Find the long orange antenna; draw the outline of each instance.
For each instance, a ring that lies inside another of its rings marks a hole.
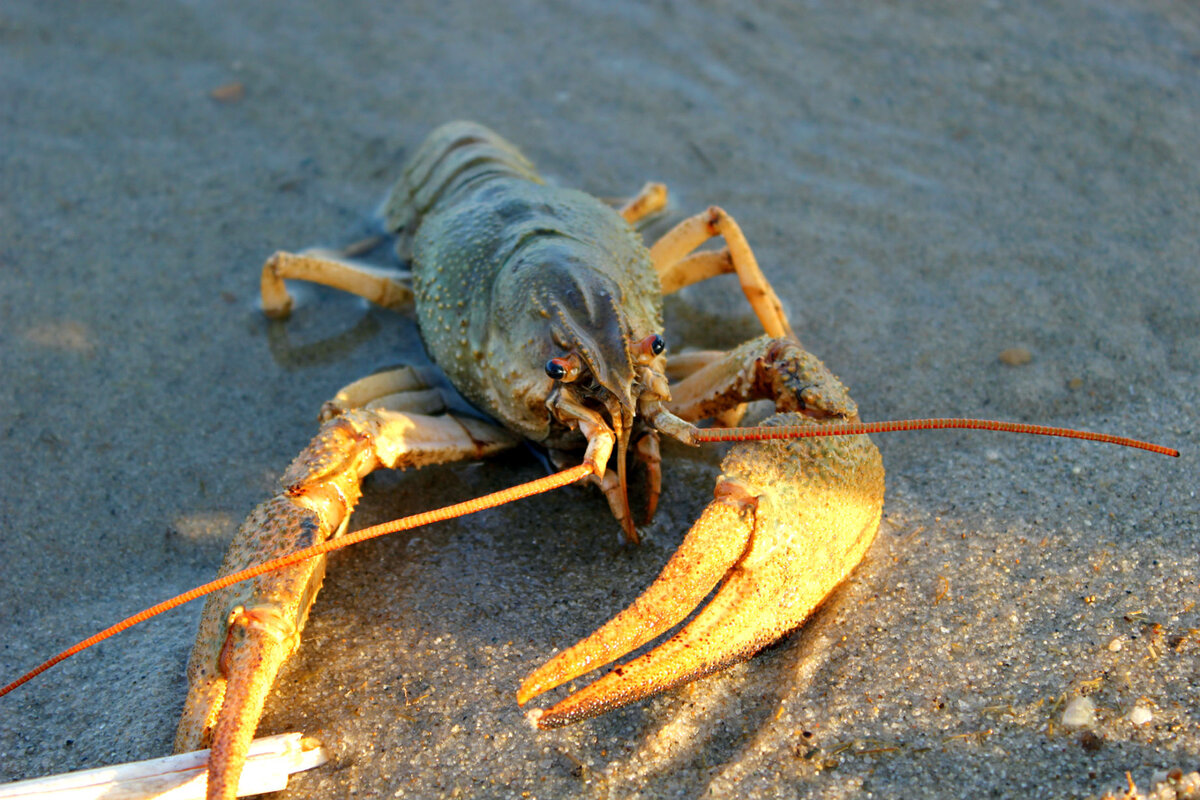
[[[327,541],[222,577],[146,609],[72,646],[0,689],[2,697],[63,660],[140,622],[195,599],[234,584],[365,540],[491,508],[568,485],[590,474],[593,470],[584,464],[524,484],[461,503],[417,514],[357,531],[334,540]],[[919,430],[959,429],[995,431],[1080,439],[1130,447],[1179,458],[1179,450],[1132,438],[1101,433],[1031,424],[964,418],[928,418],[867,423],[835,423],[816,426],[779,426],[697,429],[692,440],[697,443],[823,437]]]
[[[772,439],[810,438],[917,430],[961,429],[996,431],[1080,439],[1130,447],[1179,458],[1179,450],[1132,438],[1102,433],[1030,424],[966,418],[929,418],[865,423],[834,423],[817,426],[772,426],[741,428],[719,428],[699,429],[693,439],[698,442],[749,441]]]
[[[242,581],[369,539],[400,531],[481,511],[568,485],[592,473],[592,467],[580,465],[545,477],[461,503],[413,515],[357,531],[334,540],[329,540],[222,577],[150,607],[68,648],[0,689],[1,697],[67,658],[138,623],[200,597]]]

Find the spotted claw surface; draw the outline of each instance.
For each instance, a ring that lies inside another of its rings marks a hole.
[[[861,560],[876,535],[883,505],[884,472],[879,452],[866,436],[745,443],[735,446],[724,459],[714,498],[656,580],[632,605],[590,636],[556,656],[527,677],[516,695],[520,704],[573,679],[616,660],[669,630],[694,610],[718,582],[723,582],[715,596],[683,629],[652,650],[611,670],[599,679],[547,709],[530,711],[530,719],[542,728],[552,728],[589,718],[720,670],[750,656],[800,625]],[[772,416],[766,425],[821,425],[809,417],[791,413]]]
[[[278,493],[258,506],[241,526],[220,569],[223,576],[277,556],[292,553],[342,534],[361,492],[361,479],[376,467],[404,468],[484,456],[515,445],[517,439],[507,432],[477,420],[399,412],[381,407],[350,409],[328,420],[283,475]],[[188,668],[189,691],[175,741],[177,753],[211,747],[208,787],[208,800],[228,800],[235,796],[242,768],[266,698],[283,662],[296,649],[310,608],[324,578],[324,555],[228,587],[209,596]]]

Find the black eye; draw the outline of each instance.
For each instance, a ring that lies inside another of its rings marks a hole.
[[[561,380],[567,375],[567,368],[562,359],[554,358],[547,361],[545,365],[545,370],[547,375],[554,380]]]
[[[651,349],[654,355],[658,355],[662,353],[666,346],[665,341],[661,335],[656,334],[652,336]]]

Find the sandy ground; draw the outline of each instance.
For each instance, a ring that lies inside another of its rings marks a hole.
[[[751,662],[657,699],[559,732],[533,732],[512,699],[521,675],[617,610],[651,579],[707,499],[718,454],[667,447],[666,496],[647,547],[620,549],[601,499],[575,489],[337,555],[302,648],[274,692],[261,731],[306,730],[332,747],[333,763],[296,779],[284,797],[760,797],[1085,796],[1200,762],[1200,635],[1197,474],[1200,330],[1200,14],[1191,3],[902,3],[847,11],[838,3],[714,4],[510,3],[485,15],[472,3],[48,3],[16,1],[0,8],[0,602],[0,672],[6,680],[87,633],[211,576],[235,527],[313,432],[316,409],[338,386],[384,365],[424,360],[412,316],[382,311],[332,292],[310,291],[290,323],[269,325],[256,310],[257,267],[274,248],[353,242],[409,152],[440,121],[474,117],[512,138],[554,179],[602,195],[629,194],[651,176],[672,186],[674,219],[717,202],[739,218],[807,343],[849,384],[868,419],[967,414],[1108,430],[1171,443],[1185,452],[1179,461],[1114,448],[990,435],[903,434],[877,438],[890,472],[884,525],[866,562],[805,629]],[[168,753],[198,603],[115,638],[0,701],[0,779],[14,779]],[[370,522],[540,475],[536,460],[520,453],[494,462],[373,478],[361,518]],[[732,282],[717,281],[669,299],[669,342],[726,347],[756,328]],[[1083,693],[1099,708],[1089,736],[1062,728],[1063,702]],[[1011,367],[997,357],[1008,348],[1027,348],[1031,361]],[[1137,704],[1152,712],[1140,727],[1126,717]]]

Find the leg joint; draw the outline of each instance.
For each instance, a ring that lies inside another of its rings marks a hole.
[[[728,217],[727,213],[720,207],[715,205],[709,207],[706,212],[705,223],[709,237],[720,235],[722,224]]]

